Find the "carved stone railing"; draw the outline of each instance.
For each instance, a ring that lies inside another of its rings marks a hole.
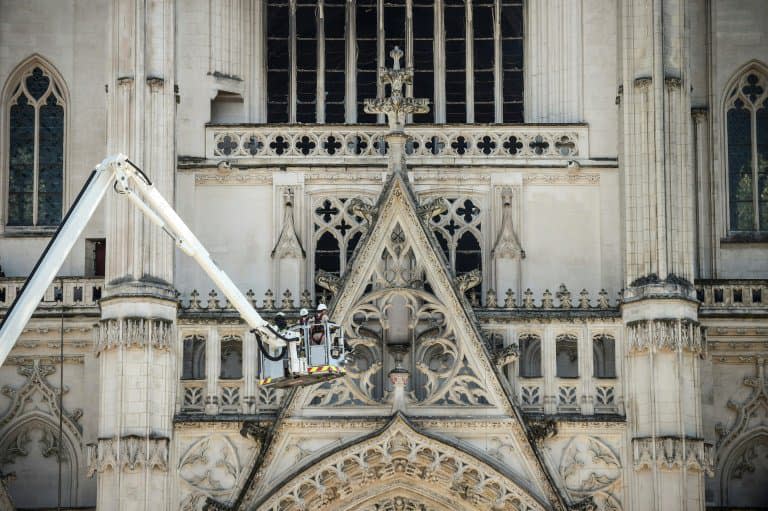
[[[56,309],[63,306],[69,309],[73,308],[82,309],[93,309],[94,312],[98,312],[98,302],[101,298],[104,281],[103,277],[63,277],[60,282],[58,278],[48,288],[38,308],[44,308]],[[10,307],[17,295],[21,291],[26,279],[20,277],[0,278],[0,310]]]
[[[220,413],[236,413],[247,412],[244,407],[244,385],[242,380],[220,380],[218,387],[218,401]]]
[[[557,388],[557,397],[556,406],[558,413],[579,413],[581,409],[579,390],[579,383],[577,379],[571,379],[567,380],[558,381]]]
[[[620,413],[620,401],[616,382],[611,380],[593,380],[594,388],[593,404],[595,413]]]
[[[205,400],[206,380],[181,380],[181,412],[203,412],[205,408]]]
[[[514,292],[507,290],[505,294],[498,296],[494,289],[489,289],[485,296],[485,303],[480,303],[479,293],[470,293],[469,301],[472,306],[482,312],[505,311],[503,310],[550,312],[566,312],[617,313],[620,302],[618,298],[612,299],[603,288],[594,296],[584,289],[572,296],[566,285],[561,285],[554,294],[547,289],[537,296],[528,288],[520,297],[516,297]],[[319,303],[330,303],[333,297],[329,294],[320,295],[313,300],[310,292],[306,289],[300,293],[293,293],[287,289],[278,296],[269,288],[261,298],[257,298],[255,292],[248,290],[245,294],[254,308],[264,312],[279,311],[296,314],[301,307],[311,309]],[[188,293],[180,293],[180,312],[193,315],[217,312],[236,312],[230,303],[213,289],[204,296],[195,289]]]
[[[544,378],[521,378],[519,381],[519,402],[522,409],[528,412],[535,412],[539,413],[544,412],[545,397],[544,382]]]
[[[702,313],[729,313],[746,312],[751,313],[759,311],[768,312],[768,280],[697,280],[695,284],[697,297],[701,304]]]
[[[413,125],[408,127],[409,140],[406,146],[409,162],[416,163],[464,160],[498,160],[553,159],[567,160],[588,157],[588,130],[586,125],[447,125]],[[312,126],[290,125],[238,126],[234,125],[214,125],[206,127],[206,156],[211,159],[242,160],[269,159],[270,162],[319,160],[324,161],[386,160],[387,147],[382,136],[389,130],[385,125],[316,125]]]

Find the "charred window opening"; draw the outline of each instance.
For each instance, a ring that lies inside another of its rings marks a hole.
[[[357,63],[356,62],[357,76],[357,116],[359,122],[374,123],[376,119],[375,115],[365,113],[363,109],[364,99],[377,97],[377,6],[375,0],[358,0],[356,6]]]
[[[267,121],[274,123],[286,123],[289,119],[290,60],[289,43],[289,31],[290,13],[288,3],[272,0],[268,0],[267,11]]]
[[[304,123],[316,123],[317,75],[317,3],[313,0],[301,0],[296,6],[295,18],[296,34],[296,121]]]
[[[242,372],[242,340],[236,336],[227,336],[222,339],[221,344],[220,360],[221,364],[220,369],[220,379],[241,379],[243,375]]]
[[[503,117],[503,123],[523,123],[523,9],[521,1],[509,0],[502,0],[501,32],[502,42]]]
[[[542,376],[541,367],[541,340],[537,335],[531,334],[526,334],[519,337],[519,351],[520,355],[519,372],[519,376],[525,378],[538,378]]]
[[[201,380],[206,378],[206,373],[205,369],[206,363],[206,341],[204,337],[196,335],[184,337],[183,344],[183,357],[182,380]]]
[[[556,365],[557,377],[562,378],[578,378],[578,348],[577,337],[570,335],[559,335],[556,339]]]
[[[85,272],[85,276],[103,277],[105,274],[106,241],[103,237],[99,239],[86,239],[85,243],[86,251]]]
[[[414,73],[413,96],[419,98],[428,98],[430,102],[430,111],[426,114],[417,115],[415,122],[425,122],[430,123],[434,122],[434,49],[433,45],[434,35],[434,6],[432,1],[416,0],[412,6],[413,29],[413,61]]]
[[[346,0],[325,0],[324,5],[324,19],[323,23],[325,40],[325,121],[331,123],[343,123],[345,119],[345,34],[346,15],[345,8]]]
[[[494,63],[495,59],[494,36],[494,0],[473,0],[472,9],[474,80],[474,110],[475,122],[482,122],[489,123],[494,122]]]
[[[596,378],[616,378],[615,349],[615,341],[613,337],[606,335],[598,335],[593,338],[593,376]]]
[[[460,123],[466,121],[466,74],[465,7],[463,0],[446,0],[444,10],[445,38],[445,79],[446,101],[446,120],[450,123]]]
[[[461,275],[476,270],[481,270],[482,266],[482,253],[479,241],[473,234],[467,231],[461,235],[457,242],[456,251],[456,274]]]

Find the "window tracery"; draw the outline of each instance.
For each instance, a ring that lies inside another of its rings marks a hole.
[[[387,52],[396,45],[405,51],[405,64],[415,70],[414,97],[427,97],[435,106],[429,114],[419,117],[416,122],[522,122],[522,67],[523,55],[522,34],[522,0],[445,0],[441,2],[394,0],[379,1],[373,0],[267,0],[267,17],[267,122],[346,123],[384,121],[364,112],[363,99],[380,96],[384,88],[377,75],[377,69],[384,65]]]
[[[34,62],[18,74],[19,78],[10,88],[10,95],[6,98],[9,131],[7,167],[8,171],[7,226],[56,226],[61,219],[63,203],[64,137],[66,105],[63,88],[54,75],[39,62]]]
[[[751,68],[743,73],[727,93],[726,106],[726,125],[730,231],[755,231],[768,232],[768,79],[765,73],[755,68]]]
[[[447,260],[457,276],[463,275],[474,270],[482,271],[482,262],[481,233],[483,217],[483,211],[479,208],[477,199],[467,197],[447,198],[448,209],[431,218],[430,222],[431,226]]]
[[[314,247],[314,272],[321,270],[337,276],[342,276],[347,264],[351,259],[364,231],[366,224],[363,218],[352,213],[351,208],[352,200],[344,197],[322,197],[314,202],[312,212]],[[317,287],[316,292],[320,293],[321,289]]]

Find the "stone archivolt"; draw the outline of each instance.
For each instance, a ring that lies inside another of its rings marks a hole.
[[[401,493],[392,489],[401,486],[426,492],[444,503],[447,496],[452,506],[444,509],[467,510],[542,510],[548,508],[521,485],[496,469],[461,450],[417,432],[401,415],[397,415],[384,430],[313,463],[256,505],[255,509],[270,511],[369,509],[367,501],[380,495],[383,501]]]
[[[166,350],[170,348],[173,337],[174,328],[173,321],[153,318],[129,317],[128,318],[108,319],[100,321],[97,330],[96,353],[122,346],[129,348],[142,348],[146,346],[151,346],[157,349]]]
[[[688,319],[656,319],[652,320],[640,320],[627,323],[627,333],[628,349],[630,353],[666,351],[670,352],[680,350],[701,353],[704,347],[704,342],[699,323]]]
[[[100,439],[94,444],[87,444],[87,476],[92,478],[95,473],[101,473],[109,469],[117,471],[122,470],[129,472],[144,469],[168,472],[168,438],[149,438],[132,435],[128,435],[117,438],[108,438]]]

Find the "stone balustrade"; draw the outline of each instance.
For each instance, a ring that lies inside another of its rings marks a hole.
[[[743,309],[747,312],[753,312],[759,310],[768,311],[768,280],[698,280],[695,285],[697,298],[701,303],[702,313],[711,312],[715,313],[724,311],[735,312]]]
[[[101,298],[104,281],[103,277],[65,277],[61,279],[57,278],[48,288],[39,306],[44,309],[59,309],[62,305],[66,308],[91,309],[98,313],[98,302]],[[24,285],[26,279],[21,277],[0,278],[0,310],[9,308]]]
[[[552,159],[567,160],[588,157],[588,128],[584,125],[447,125],[413,125],[408,128],[409,141],[406,146],[409,162],[413,164],[463,160],[501,160]],[[242,160],[267,159],[271,162],[300,161],[304,163],[312,160],[330,162],[334,161],[377,160],[386,161],[387,148],[383,136],[389,129],[384,125],[356,126],[336,125],[275,125],[253,126],[215,125],[206,127],[206,156],[211,159]]]

